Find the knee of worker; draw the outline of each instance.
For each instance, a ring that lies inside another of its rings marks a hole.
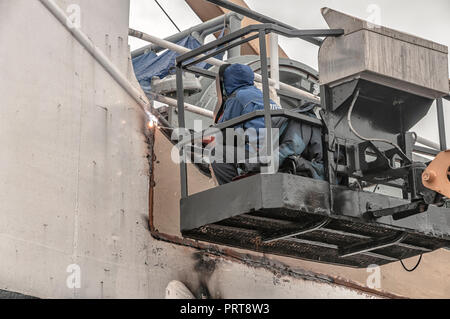
[[[234,164],[220,163],[212,163],[211,166],[215,177],[220,186],[232,182],[234,178],[238,176],[238,172],[236,167]]]

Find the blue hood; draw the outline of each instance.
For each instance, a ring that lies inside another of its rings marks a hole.
[[[254,74],[252,70],[249,66],[240,64],[233,64],[225,70],[224,75],[224,87],[227,94],[229,96],[234,93],[238,89],[243,87],[252,86],[254,85]]]

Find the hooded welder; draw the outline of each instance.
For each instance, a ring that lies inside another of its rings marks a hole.
[[[322,157],[323,153],[320,129],[315,129],[307,124],[275,116],[272,120],[272,127],[279,129],[280,134],[279,139],[279,158],[280,167],[296,167],[292,173],[305,172],[312,178],[323,179],[323,172]],[[226,64],[221,67],[216,81],[218,101],[214,114],[216,124],[226,122],[249,113],[264,109],[263,92],[254,86],[254,73],[249,66],[240,64]],[[233,162],[213,163],[212,168],[215,176],[220,186],[231,182],[241,175],[256,173],[260,169],[260,165],[238,164],[236,157]],[[246,131],[254,129],[258,132],[257,137],[260,141],[258,145],[262,145],[261,140],[265,135],[260,133],[265,127],[265,117],[259,117],[243,123],[234,127],[235,130],[240,129]],[[313,111],[315,104],[309,103],[296,111],[315,117]],[[270,100],[271,110],[282,109],[274,101]],[[225,146],[225,150],[236,152],[234,146]]]

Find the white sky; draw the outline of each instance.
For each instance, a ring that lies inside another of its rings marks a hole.
[[[320,13],[321,7],[329,7],[367,20],[373,14],[368,11],[372,3],[380,7],[380,19],[382,25],[405,32],[446,45],[450,47],[450,0],[329,0],[245,0],[250,8],[301,29],[313,29],[328,28]],[[178,32],[167,18],[153,0],[131,0],[130,27],[163,38]],[[291,58],[307,64],[317,69],[317,61],[318,47],[297,39],[288,39],[280,38],[280,44]],[[184,30],[202,22],[183,0],[159,0],[160,3],[170,15],[180,29]],[[422,136],[437,141],[438,136],[435,107],[430,113],[415,129]],[[130,38],[129,42],[132,50],[139,48],[147,44],[141,40]],[[450,123],[450,102],[445,102],[447,123]],[[450,124],[447,124],[447,139],[450,145]],[[273,9],[276,2],[276,10]]]

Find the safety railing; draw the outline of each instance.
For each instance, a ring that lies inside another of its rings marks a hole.
[[[216,130],[222,130],[234,127],[237,125],[255,118],[264,117],[266,130],[272,133],[272,117],[284,117],[296,119],[311,125],[322,126],[322,122],[320,120],[287,110],[271,110],[269,88],[270,90],[269,69],[267,51],[266,35],[273,33],[289,38],[298,38],[307,41],[317,37],[337,37],[344,34],[344,30],[340,29],[304,30],[289,29],[273,24],[262,24],[258,25],[252,25],[218,39],[178,57],[176,61],[177,92],[178,112],[178,121],[181,132],[185,132],[185,117],[183,76],[183,72],[189,72],[211,78],[215,78],[216,74],[196,68],[195,65],[210,58],[255,39],[259,39],[262,85],[263,89],[264,111],[257,111],[228,121],[215,126]],[[189,197],[188,187],[187,164],[185,151],[183,145],[193,140],[205,137],[205,131],[194,135],[187,139],[185,136],[180,136],[181,144],[180,152],[181,196],[183,199]],[[272,134],[267,134],[266,138],[266,142],[268,146],[267,157],[271,159],[273,148]],[[320,45],[319,41],[315,44]]]

